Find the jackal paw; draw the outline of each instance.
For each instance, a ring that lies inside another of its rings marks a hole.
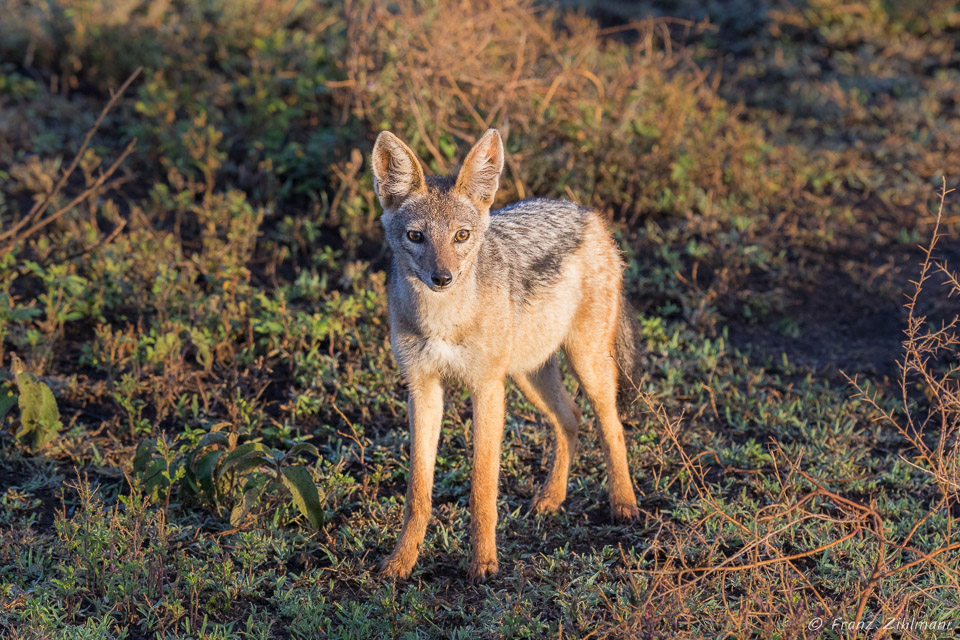
[[[614,522],[623,523],[635,522],[639,517],[639,509],[636,503],[611,503],[611,518]]]
[[[409,578],[416,560],[411,561],[403,557],[398,554],[394,553],[382,562],[379,567],[379,573],[386,578],[401,579]]]
[[[474,559],[469,566],[467,573],[470,580],[475,583],[480,583],[484,582],[498,571],[498,563],[496,559],[485,561],[481,561]]]
[[[564,500],[564,497],[550,494],[544,492],[537,495],[533,500],[531,504],[531,512],[535,514],[551,514],[557,512]]]

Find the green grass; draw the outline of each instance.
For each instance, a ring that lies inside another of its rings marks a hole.
[[[14,382],[14,356],[53,391],[62,428],[45,447],[15,436],[28,417],[14,406],[0,419],[0,635],[13,638],[573,638],[838,638],[856,635],[840,624],[939,623],[870,637],[952,637],[960,622],[955,341],[919,342],[955,314],[948,269],[927,280],[916,305],[918,361],[902,391],[896,370],[909,317],[903,306],[933,233],[938,189],[956,185],[959,10],[954,3],[807,3],[561,2],[554,7],[502,0],[466,14],[452,2],[300,2],[95,3],[75,1],[0,2],[0,414]],[[603,210],[624,249],[627,293],[641,315],[645,368],[627,421],[629,456],[643,516],[635,526],[609,521],[603,460],[589,406],[564,510],[544,518],[526,512],[545,470],[548,429],[515,389],[510,388],[499,506],[500,573],[483,586],[467,583],[471,427],[469,396],[456,386],[447,390],[431,526],[411,580],[393,583],[374,571],[397,539],[407,473],[406,392],[390,354],[385,287],[387,261],[366,156],[378,131],[388,127],[410,143],[433,173],[450,170],[487,125],[502,129],[509,157],[498,204],[533,195],[572,198]],[[41,230],[3,237],[52,192],[49,215],[89,189],[88,195]],[[61,190],[53,189],[111,95],[139,66],[142,70],[108,113]],[[954,193],[946,196],[936,256],[955,263],[959,216]],[[323,511],[298,508],[282,468],[306,468]],[[250,442],[269,456],[223,464],[229,451]],[[132,142],[130,156],[98,187],[94,182]],[[633,20],[666,14],[685,21]],[[841,373],[859,376],[860,394]]]

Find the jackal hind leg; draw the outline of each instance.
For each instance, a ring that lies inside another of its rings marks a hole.
[[[563,348],[599,420],[602,445],[607,465],[611,516],[614,521],[635,521],[639,513],[627,460],[627,453],[623,427],[617,412],[617,368],[613,353],[613,342],[611,334],[616,328],[616,321],[603,322],[594,317],[578,323],[571,338]],[[610,345],[607,350],[599,345]]]
[[[569,473],[577,448],[577,440],[580,412],[564,386],[560,369],[556,357],[552,357],[538,370],[528,373],[514,376],[514,381],[524,395],[551,424],[554,432],[549,473],[545,482],[534,499],[531,508],[535,513],[546,513],[555,512],[566,498]]]

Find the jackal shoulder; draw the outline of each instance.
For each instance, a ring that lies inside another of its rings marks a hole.
[[[537,292],[556,283],[565,263],[581,253],[581,249],[590,249],[589,244],[596,241],[598,234],[589,233],[589,226],[602,227],[603,221],[595,210],[568,201],[538,198],[517,202],[491,213],[490,230],[490,242],[496,248],[494,260],[488,260],[480,265],[482,279],[484,270],[498,269],[508,275],[512,294],[524,302],[534,298]]]

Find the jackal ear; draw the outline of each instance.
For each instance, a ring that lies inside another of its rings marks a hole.
[[[469,152],[458,175],[455,187],[456,192],[467,197],[480,211],[487,210],[492,205],[499,185],[499,179],[504,166],[504,150],[501,137],[497,129],[489,129],[480,139]]]
[[[383,131],[378,135],[373,149],[371,162],[374,180],[374,188],[384,210],[395,210],[412,194],[425,191],[425,181],[422,166],[413,151],[395,135],[388,131]]]

